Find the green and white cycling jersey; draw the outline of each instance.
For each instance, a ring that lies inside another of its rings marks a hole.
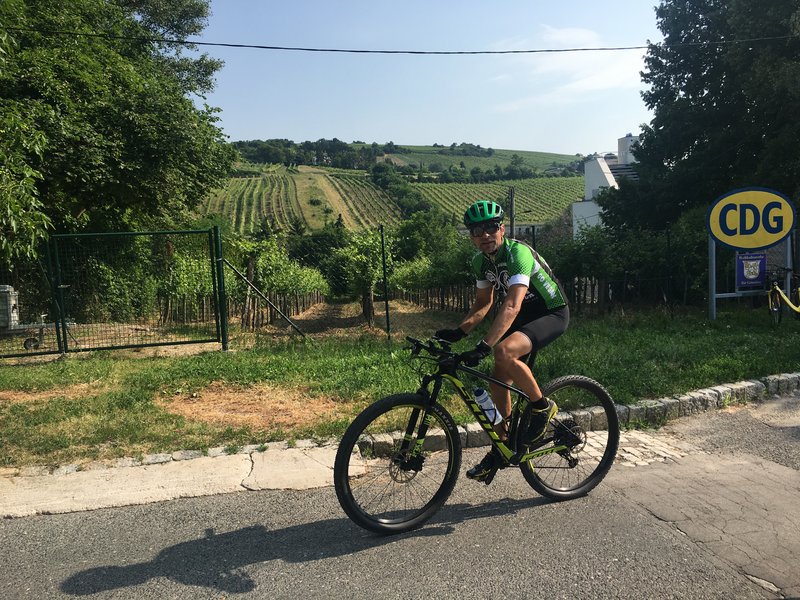
[[[544,259],[531,247],[517,240],[506,239],[493,258],[479,252],[472,258],[472,269],[477,281],[477,288],[493,287],[497,293],[500,303],[504,300],[511,285],[520,284],[527,286],[528,290],[524,298],[520,312],[533,318],[566,305],[565,297],[551,269]]]

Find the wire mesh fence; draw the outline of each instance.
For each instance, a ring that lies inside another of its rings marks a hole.
[[[313,232],[268,232],[260,237],[215,239],[212,230],[154,233],[55,235],[41,259],[0,271],[0,356],[222,341],[224,348],[227,334],[245,346],[269,338],[282,339],[288,336],[374,336],[402,340],[405,335],[428,336],[438,329],[457,326],[476,298],[475,279],[468,266],[476,248],[448,222],[420,236],[420,222],[387,230],[382,227],[352,232],[334,224]],[[679,302],[698,281],[633,273],[614,278],[586,275],[578,260],[580,274],[558,269],[558,254],[545,246],[545,259],[555,268],[574,314],[667,301]]]
[[[0,356],[39,354],[58,351],[59,345],[56,324],[56,315],[52,299],[52,291],[47,274],[46,256],[44,260],[17,261],[13,268],[0,268]]]
[[[9,316],[0,323],[0,357],[93,350],[220,341],[221,336],[213,234],[211,230],[104,234],[54,235],[39,260],[17,265],[1,274],[0,307],[5,306]],[[16,307],[16,317],[7,308],[12,305]]]
[[[220,337],[218,328],[215,271],[212,234],[208,231],[177,231],[124,234],[101,234],[61,235],[53,237],[53,274],[57,303],[62,307],[64,343],[69,351],[218,341]]]

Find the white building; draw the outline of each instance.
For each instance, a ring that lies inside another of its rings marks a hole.
[[[600,207],[593,200],[602,189],[611,188],[618,188],[618,181],[623,177],[627,177],[633,180],[638,180],[638,176],[631,165],[636,162],[632,152],[633,146],[640,138],[629,133],[626,136],[618,139],[617,154],[609,153],[599,154],[585,162],[585,175],[584,200],[572,204],[573,235],[577,234],[581,227],[592,226],[600,224]]]

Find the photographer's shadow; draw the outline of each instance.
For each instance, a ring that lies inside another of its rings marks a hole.
[[[253,526],[217,535],[212,529],[206,530],[205,537],[180,543],[164,549],[152,561],[124,566],[106,566],[93,568],[76,573],[61,584],[61,591],[71,595],[86,595],[143,584],[152,579],[162,577],[187,585],[206,587],[229,593],[246,593],[255,589],[255,583],[245,571],[246,566],[278,559],[293,563],[298,563],[352,554],[407,537],[421,537],[451,534],[456,524],[475,518],[510,515],[522,510],[548,503],[543,497],[521,500],[502,500],[480,505],[461,504],[445,505],[429,524],[421,529],[397,536],[383,537],[363,531],[345,518],[332,519],[299,525],[271,531],[263,526]]]

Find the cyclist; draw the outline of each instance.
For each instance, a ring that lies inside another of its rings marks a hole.
[[[494,352],[494,378],[509,384],[514,384],[528,396],[532,405],[531,419],[522,435],[522,443],[534,444],[544,436],[548,424],[558,409],[554,402],[544,398],[526,360],[562,334],[568,326],[569,312],[564,293],[546,261],[532,248],[521,242],[505,237],[502,206],[492,201],[479,200],[468,208],[464,215],[464,224],[477,251],[472,260],[472,268],[477,280],[476,299],[467,314],[456,329],[443,329],[436,332],[436,337],[451,342],[459,341],[472,331],[487,315],[497,294],[501,303],[497,314],[484,337],[475,348],[461,355],[463,364],[474,366]],[[489,483],[497,469],[507,466],[502,456],[493,449],[476,465],[467,471],[467,477]],[[501,415],[507,419],[512,409],[510,391],[490,382],[491,395]],[[502,441],[508,438],[507,425],[505,421],[494,427]]]

